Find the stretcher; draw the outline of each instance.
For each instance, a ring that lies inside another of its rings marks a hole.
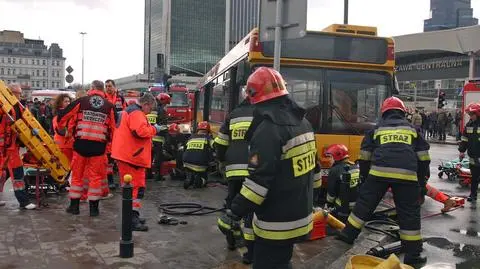
[[[0,105],[1,113],[9,118],[12,122],[12,129],[18,136],[20,140],[39,162],[39,164],[50,172],[50,176],[59,184],[63,185],[70,171],[70,167],[68,159],[66,157],[60,150],[51,137],[43,128],[28,109],[24,107],[6,86],[4,82],[0,80]],[[19,116],[16,120],[11,116],[16,105],[21,107],[23,111],[20,118]]]

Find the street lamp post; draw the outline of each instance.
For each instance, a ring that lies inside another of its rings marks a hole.
[[[82,36],[82,88],[84,84],[84,36],[88,33],[84,32],[80,32],[80,33]]]

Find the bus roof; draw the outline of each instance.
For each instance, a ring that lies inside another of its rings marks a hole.
[[[362,50],[370,50],[378,49],[379,42],[384,42],[379,46],[385,49],[385,61],[394,66],[393,58],[393,39],[387,38],[377,37],[377,28],[375,27],[352,25],[333,24],[321,31],[308,31],[305,37],[307,40],[310,36],[310,40],[318,38],[319,42],[325,42],[329,44],[344,36],[347,39],[350,37],[356,40],[346,40],[347,43],[361,40],[365,40],[362,48],[358,52],[358,58],[362,58],[362,55],[365,55]],[[253,57],[249,54],[262,54],[261,59],[255,59],[261,61],[272,61],[274,55],[271,55],[270,46],[272,42],[265,42],[261,44],[259,40],[259,29],[255,28],[232,49],[206,74],[198,81],[197,88],[200,89],[239,62],[248,57]],[[295,61],[299,59],[303,62],[308,61],[333,61],[335,59],[321,58],[326,55],[316,55],[312,58],[290,57],[282,57],[282,63],[285,59],[290,62]],[[353,63],[357,62],[367,66],[378,68],[381,63],[363,59],[364,61],[353,59],[346,59],[341,61]],[[289,40],[284,42],[295,42],[295,40]],[[282,47],[282,55],[286,51]],[[264,50],[268,47],[269,53]],[[297,42],[303,42],[299,38]],[[384,69],[390,70],[390,66]],[[302,52],[297,53],[302,55]]]

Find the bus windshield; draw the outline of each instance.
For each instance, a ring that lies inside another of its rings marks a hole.
[[[306,110],[306,117],[310,122],[316,133],[363,135],[365,131],[371,129],[375,124],[380,114],[380,107],[382,102],[391,91],[392,83],[392,78],[388,73],[330,69],[312,68],[298,68],[282,67],[281,72],[286,81],[290,96],[301,106]]]
[[[172,107],[185,107],[189,106],[187,93],[183,92],[172,92],[170,93],[171,97],[171,102],[169,106]]]

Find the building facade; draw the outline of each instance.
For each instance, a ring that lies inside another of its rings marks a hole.
[[[254,28],[259,26],[259,20],[260,0],[227,0],[227,8],[226,12],[227,16],[226,25],[226,36],[228,37],[226,47],[226,51],[228,51],[236,45],[240,41]]]
[[[173,75],[182,74],[194,76],[201,76],[211,69],[224,54],[225,34],[225,1],[217,0],[145,0],[145,27],[144,72],[158,75],[162,71]]]
[[[399,93],[411,101],[416,98],[421,107],[429,107],[434,110],[439,92],[444,92],[447,100],[446,109],[454,109],[460,107],[462,90],[465,83],[472,79],[480,78],[480,25],[448,30],[427,32],[394,37],[395,43],[396,76],[398,80]]]
[[[49,48],[45,45],[43,40],[25,39],[22,32],[5,30],[0,32],[0,79],[8,83],[20,83],[24,89],[62,89],[65,85],[65,59],[63,56],[63,51],[57,43],[52,43]]]
[[[473,10],[471,7],[471,0],[430,0],[430,18],[424,21],[424,31],[426,32],[440,30],[451,29],[461,27],[472,26],[478,24],[478,19],[473,17]]]

